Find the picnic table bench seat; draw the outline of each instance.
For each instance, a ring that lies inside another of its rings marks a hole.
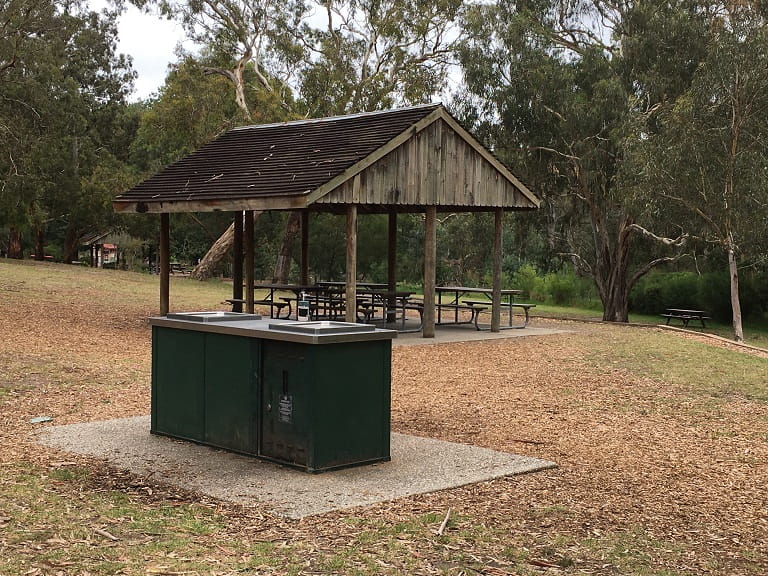
[[[477,323],[480,312],[484,311],[488,306],[474,305],[467,303],[458,303],[454,302],[448,303],[443,303],[441,302],[437,304],[439,315],[437,324],[474,324],[477,328]],[[452,321],[442,321],[442,312],[446,310],[454,312],[454,316]],[[469,320],[459,320],[458,315],[459,311],[466,311],[470,312],[470,316]]]
[[[525,328],[530,320],[530,309],[536,306],[535,304],[525,303],[517,303],[501,302],[500,304],[501,308],[506,308],[510,309],[517,308],[523,310],[525,318],[523,324],[512,326],[511,323],[511,314],[510,317],[510,326],[504,326],[504,328]],[[475,319],[475,325],[478,330],[482,329],[478,324],[480,313],[488,309],[490,302],[486,300],[485,301],[475,300],[464,300],[464,303],[477,308],[478,309],[478,313]]]
[[[290,303],[286,302],[274,302],[268,299],[261,299],[259,300],[254,300],[254,305],[269,306],[271,307],[270,313],[272,314],[272,309],[276,309],[277,313],[276,318],[281,317],[282,311],[288,305],[288,316],[290,313]],[[234,312],[237,305],[240,305],[240,308],[247,303],[246,299],[238,298],[229,298],[224,301],[231,304]]]

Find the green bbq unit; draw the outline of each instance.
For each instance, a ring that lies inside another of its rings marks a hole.
[[[312,473],[390,460],[391,341],[397,332],[366,325],[336,322],[280,322],[262,320],[259,316],[227,312],[175,313],[152,319],[152,383],[151,432],[204,444],[296,467]]]

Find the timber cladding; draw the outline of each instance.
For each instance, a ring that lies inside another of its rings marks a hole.
[[[112,203],[117,212],[182,212],[232,210],[288,210],[307,209],[332,212],[343,210],[343,206],[356,205],[366,212],[422,211],[425,206],[437,206],[442,210],[536,209],[539,201],[511,172],[456,121],[442,105],[434,104],[386,111],[233,129],[119,196]]]
[[[341,184],[335,189],[316,200],[316,204],[359,204],[362,208],[378,206],[395,207],[436,205],[442,209],[505,208],[531,209],[531,201],[515,183],[506,178],[487,158],[482,155],[448,124],[438,119],[380,159]]]

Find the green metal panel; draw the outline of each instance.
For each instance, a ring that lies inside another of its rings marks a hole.
[[[204,333],[153,326],[153,331],[151,432],[198,441],[204,441],[204,360],[205,340]]]
[[[322,345],[312,345],[265,341],[263,348],[263,379],[261,456],[307,469],[313,472],[390,459],[390,390],[391,340],[377,341]]]
[[[261,404],[262,423],[260,455],[268,458],[295,465],[306,466],[309,462],[310,441],[309,396],[311,384],[308,380],[305,357],[309,347],[304,345],[274,341],[264,341],[262,349],[263,353],[263,392]]]
[[[313,347],[313,372],[321,376],[315,380],[314,396],[311,400],[315,419],[314,428],[314,467],[318,469],[329,469],[380,460],[390,460],[390,408],[391,340],[370,342],[356,342]]]
[[[255,454],[257,449],[258,419],[258,389],[257,385],[260,355],[259,351],[260,341],[244,337],[218,334],[206,334],[205,365],[205,443],[211,445],[249,454]]]

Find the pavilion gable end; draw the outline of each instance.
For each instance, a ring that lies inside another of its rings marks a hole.
[[[538,200],[497,160],[447,115],[442,115],[374,162],[353,173],[337,186],[315,199],[313,203],[330,208],[333,204],[344,205],[355,204],[373,211],[392,210],[412,211],[425,206],[437,206],[441,210],[533,209],[538,208]]]

